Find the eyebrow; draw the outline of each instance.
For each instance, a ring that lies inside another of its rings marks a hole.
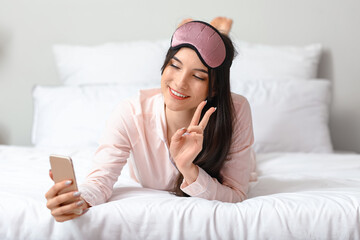
[[[192,69],[194,70],[206,73],[207,75],[208,73],[209,72],[203,69],[195,68],[197,69]],[[182,64],[183,64],[177,57],[173,56],[173,59],[177,61]]]

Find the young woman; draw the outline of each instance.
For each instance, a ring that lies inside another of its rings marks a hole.
[[[204,22],[186,20],[174,33],[162,68],[161,89],[143,90],[137,98],[121,103],[114,111],[108,122],[106,130],[94,157],[94,168],[80,188],[80,192],[57,195],[60,190],[70,185],[72,181],[66,181],[55,184],[46,194],[47,206],[57,221],[64,221],[78,217],[74,210],[84,210],[92,206],[106,202],[111,195],[113,186],[132,152],[133,157],[129,164],[131,177],[145,187],[169,191],[179,196],[192,196],[229,202],[238,202],[245,199],[255,166],[255,159],[251,146],[253,142],[253,133],[251,115],[249,104],[244,97],[230,92],[229,74],[235,50],[230,39],[211,25]],[[59,204],[72,199],[77,199],[77,202],[63,206]]]

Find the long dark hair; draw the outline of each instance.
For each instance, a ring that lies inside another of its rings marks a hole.
[[[208,173],[211,177],[215,178],[220,182],[222,182],[220,171],[227,157],[230,147],[232,138],[234,114],[234,108],[231,96],[230,87],[230,68],[235,54],[235,50],[231,40],[228,36],[222,35],[226,48],[226,57],[222,65],[213,69],[209,69],[209,84],[208,101],[201,114],[201,118],[210,107],[217,107],[217,109],[212,115],[204,131],[203,146],[202,150],[198,155],[193,162]],[[173,189],[173,193],[179,196],[189,196],[181,190],[180,186],[183,180],[183,177],[180,173]],[[174,49],[170,48],[167,53],[164,63],[161,69],[161,74],[179,49]]]

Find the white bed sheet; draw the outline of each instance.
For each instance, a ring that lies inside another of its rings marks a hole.
[[[48,176],[49,167],[48,154],[53,153],[71,155],[74,161],[78,182],[82,181],[91,167],[91,160],[94,149],[73,150],[69,149],[45,149],[0,145],[0,239],[360,239],[360,154],[322,154],[274,153],[258,155],[258,181],[252,184],[248,199],[241,203],[232,204],[195,198],[180,198],[166,192],[143,188],[130,179],[126,169],[115,186],[114,193],[109,202],[92,208],[84,215],[74,220],[63,223],[55,222],[46,206],[45,193],[53,183]]]

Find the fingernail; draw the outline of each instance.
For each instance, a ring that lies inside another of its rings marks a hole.
[[[205,103],[207,103],[207,100],[205,100]]]
[[[187,128],[184,127],[179,130],[185,130]]]
[[[216,112],[217,108],[217,107],[214,108]]]
[[[79,197],[81,194],[81,192],[76,192],[72,195],[75,197]]]
[[[70,180],[69,180],[65,182],[65,185],[69,185],[73,182]]]
[[[80,206],[84,204],[84,201],[80,201],[75,204],[78,206]]]
[[[185,133],[181,135],[184,136],[191,134],[188,132],[185,132]]]
[[[80,215],[84,212],[83,211],[82,209],[76,209],[74,212],[74,214],[79,215]]]

